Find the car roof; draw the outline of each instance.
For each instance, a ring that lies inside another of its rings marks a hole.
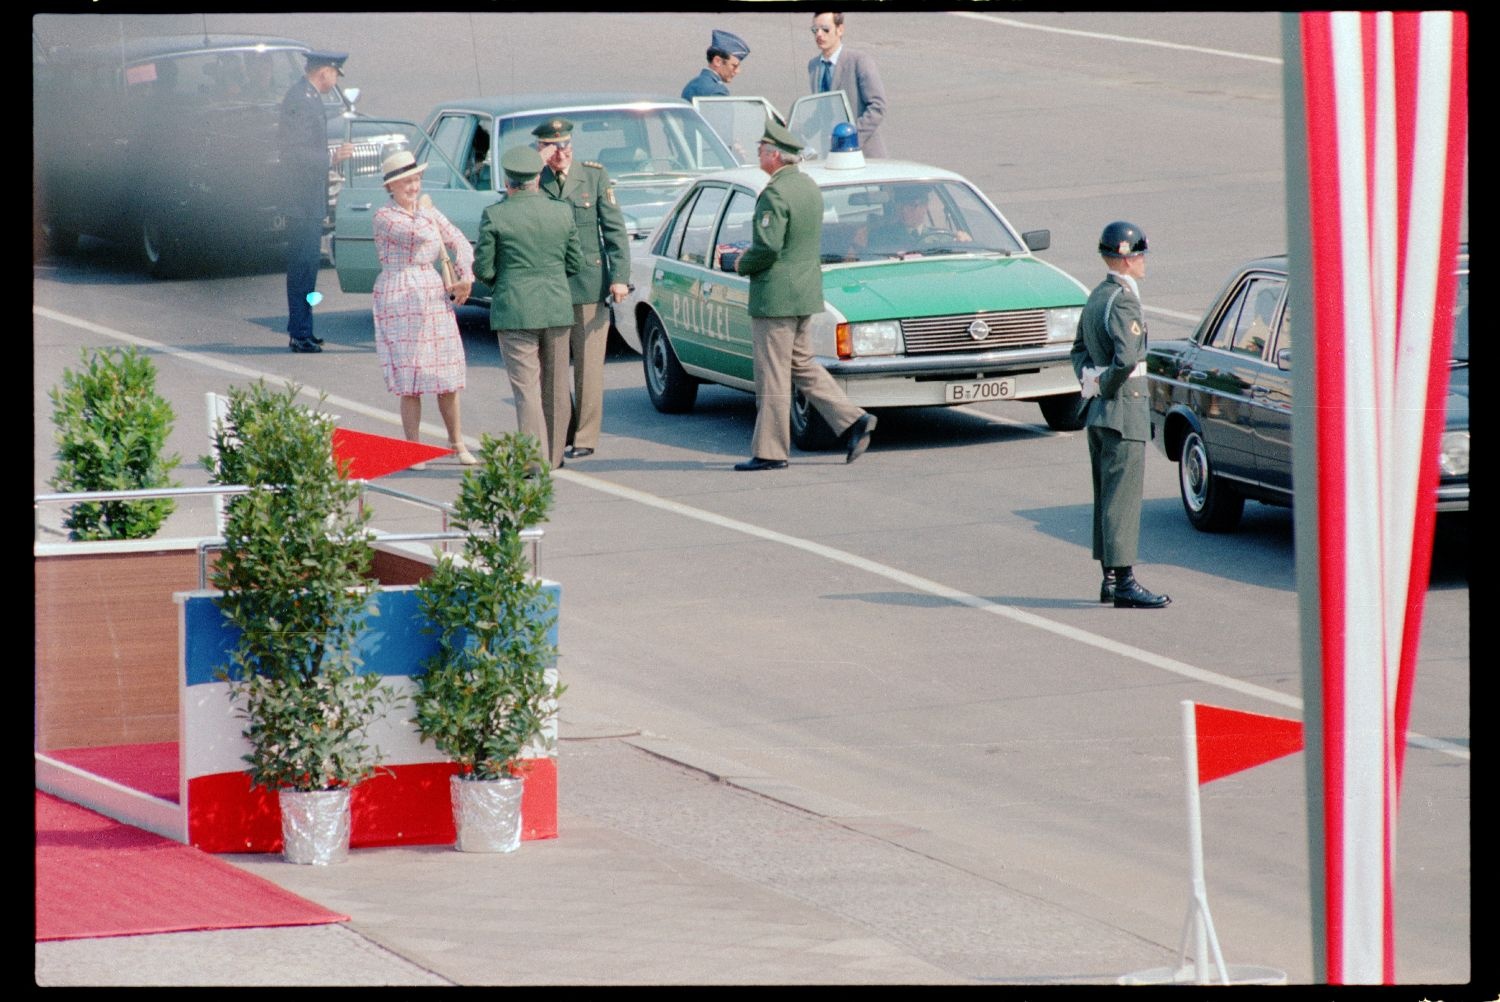
[[[500,117],[518,114],[565,114],[571,111],[582,111],[621,107],[660,107],[691,108],[689,103],[678,98],[650,96],[625,92],[579,93],[538,93],[461,98],[441,102],[429,112],[428,119],[440,112],[462,111],[493,117]]]
[[[883,183],[899,181],[967,181],[963,176],[947,169],[911,161],[883,159],[874,159],[865,161],[865,166],[851,169],[831,167],[821,160],[805,163],[799,167],[821,187],[830,187],[848,183]],[[757,166],[745,166],[707,174],[698,179],[698,183],[717,180],[741,185],[759,191],[770,178]]]
[[[85,61],[116,60],[129,63],[152,58],[224,50],[237,50],[259,46],[275,49],[293,49],[307,52],[311,46],[299,41],[282,37],[239,34],[149,36],[124,40],[120,42],[76,47],[63,45],[51,48],[47,51],[48,60],[66,61],[71,60]]]
[[[1256,270],[1278,272],[1285,274],[1289,272],[1288,255],[1284,254],[1279,254],[1256,258],[1244,263],[1236,270],[1236,274]],[[1468,241],[1460,242],[1457,254],[1461,260],[1460,265],[1466,265],[1469,252]]]

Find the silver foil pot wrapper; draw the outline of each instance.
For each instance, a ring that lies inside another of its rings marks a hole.
[[[284,789],[279,791],[285,862],[298,864],[325,865],[347,861],[350,838],[350,788],[342,788],[325,791],[300,791]]]
[[[453,775],[449,781],[457,835],[455,849],[467,852],[512,852],[519,848],[521,839],[521,804],[524,780],[520,778],[476,781]]]

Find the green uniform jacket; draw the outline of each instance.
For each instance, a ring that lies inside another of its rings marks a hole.
[[[775,317],[808,316],[821,312],[825,305],[820,264],[823,200],[816,182],[791,164],[776,171],[756,201],[752,245],[739,259],[738,273],[751,276],[748,313],[753,317]]]
[[[483,212],[474,262],[475,277],[492,288],[491,327],[495,330],[524,330],[572,326],[574,318],[569,279],[580,271],[581,261],[578,233],[568,208],[534,190],[517,190]]]
[[[1132,370],[1146,357],[1147,333],[1140,301],[1124,281],[1111,274],[1092,291],[1082,312],[1070,357],[1076,375],[1086,366],[1105,369],[1100,378],[1100,395],[1088,400],[1087,425],[1114,429],[1126,440],[1145,441],[1149,438],[1150,418],[1147,378],[1144,374],[1132,376]]]
[[[599,303],[604,301],[611,283],[628,284],[630,279],[629,234],[605,167],[590,161],[574,162],[560,190],[555,175],[550,167],[544,167],[541,176],[541,190],[553,198],[567,203],[571,206],[582,253],[582,268],[569,279],[573,304]]]

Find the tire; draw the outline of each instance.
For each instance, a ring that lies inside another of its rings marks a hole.
[[[1182,444],[1179,460],[1179,481],[1183,506],[1189,522],[1198,530],[1206,532],[1226,532],[1235,529],[1243,512],[1244,496],[1228,485],[1212,471],[1205,442],[1197,429],[1191,429],[1187,434]]]
[[[839,443],[839,436],[832,431],[821,414],[811,405],[800,391],[794,388],[790,420],[791,439],[798,449],[807,452],[829,451]]]
[[[654,407],[661,413],[686,413],[691,411],[696,400],[698,382],[683,370],[658,317],[654,313],[648,315],[643,330],[643,363],[647,390]]]
[[[1080,393],[1074,393],[1040,397],[1037,402],[1046,423],[1051,430],[1064,431],[1075,431],[1083,429],[1086,423],[1084,411],[1081,406],[1082,399]]]
[[[58,256],[70,256],[76,252],[80,236],[78,232],[54,220],[47,220],[42,225],[42,233],[41,252]]]
[[[168,228],[152,217],[147,217],[141,223],[139,248],[141,257],[150,275],[155,278],[173,278],[181,273],[185,262],[178,241]]]

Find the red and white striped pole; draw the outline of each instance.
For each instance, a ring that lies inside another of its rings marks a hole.
[[[1397,802],[1435,513],[1435,498],[1466,149],[1467,18],[1460,12],[1306,12],[1285,15],[1289,248],[1293,274],[1312,281],[1293,285],[1292,317],[1311,319],[1309,337],[1295,339],[1294,473],[1308,755],[1308,783],[1315,955],[1319,978],[1335,984],[1395,982],[1392,890]]]

